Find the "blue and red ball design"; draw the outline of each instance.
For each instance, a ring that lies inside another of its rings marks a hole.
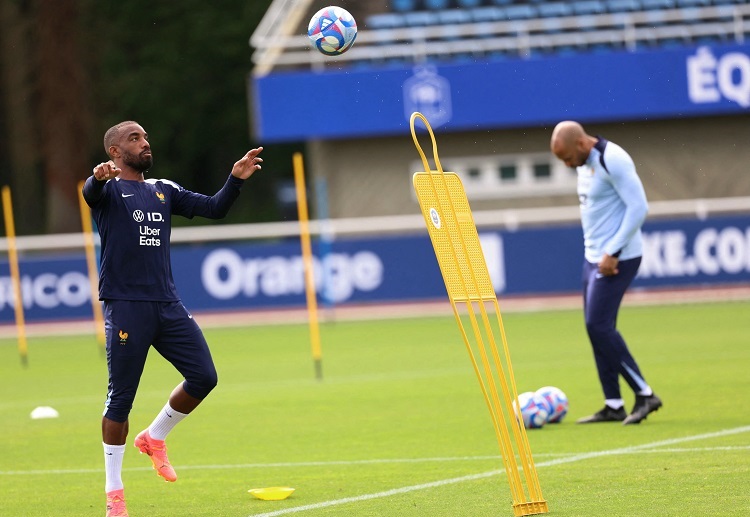
[[[318,11],[311,19],[308,28],[308,36],[317,50],[328,56],[334,56],[342,54],[350,48],[356,39],[357,31],[356,21],[350,13],[341,7],[329,6]]]
[[[548,414],[547,421],[549,423],[559,423],[567,415],[569,404],[568,399],[565,393],[557,387],[551,386],[546,386],[537,390],[536,394],[542,397],[545,403],[545,408]]]

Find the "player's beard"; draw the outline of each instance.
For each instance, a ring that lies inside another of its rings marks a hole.
[[[153,158],[151,155],[145,156],[143,154],[139,155],[135,155],[126,151],[123,155],[123,160],[124,164],[142,173],[150,169],[153,164]]]

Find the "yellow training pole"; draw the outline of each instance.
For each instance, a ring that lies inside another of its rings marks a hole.
[[[514,517],[548,513],[548,506],[543,497],[524,426],[516,416],[513,405],[518,396],[512,365],[499,307],[486,264],[471,210],[461,181],[455,173],[443,171],[438,157],[436,140],[427,119],[416,111],[411,117],[410,123],[412,136],[423,163],[424,171],[415,173],[413,177],[414,186],[457,323],[492,420],[510,488]],[[432,171],[417,138],[414,124],[417,117],[424,122],[432,140],[433,154],[437,170]],[[459,306],[467,312],[473,336],[469,335],[460,315]],[[498,348],[492,321],[501,339],[503,354]]]
[[[91,301],[95,326],[95,330],[97,341],[104,352],[106,339],[104,329],[104,320],[102,307],[101,303],[98,299],[98,273],[95,256],[95,250],[90,210],[82,195],[82,189],[85,182],[81,180],[78,185],[78,195],[84,242],[91,296]]]
[[[7,185],[2,187],[2,199],[6,233],[8,246],[9,264],[14,296],[14,304],[15,316],[18,338],[18,347],[21,361],[24,366],[28,366],[28,358],[27,345],[20,278],[20,274],[15,237],[15,230],[10,189]]]
[[[312,355],[315,367],[316,376],[320,381],[322,378],[322,357],[317,310],[317,303],[312,252],[310,239],[309,222],[302,153],[294,153],[293,158],[293,163],[300,230],[300,236],[304,269],[306,295]]]

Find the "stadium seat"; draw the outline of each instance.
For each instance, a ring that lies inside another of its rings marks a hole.
[[[455,41],[461,39],[461,35],[459,29],[459,24],[443,24],[440,26],[439,37],[439,41]]]
[[[667,37],[661,38],[657,41],[657,45],[661,48],[668,48],[681,47],[691,43],[690,39],[690,35],[687,29],[679,29],[679,33],[675,34],[674,33]]]
[[[370,15],[366,20],[365,27],[372,30],[400,28],[405,26],[406,22],[403,15],[399,13],[381,13]]]
[[[608,12],[613,13],[622,12],[637,11],[641,9],[641,3],[637,0],[607,0],[606,4]]]
[[[586,50],[586,43],[584,38],[579,34],[567,34],[566,37],[567,42],[561,45],[559,45],[555,48],[555,52],[557,55],[564,56],[576,54]]]
[[[573,11],[569,2],[544,2],[537,6],[539,16],[546,18],[566,16],[571,15]]]
[[[436,11],[437,18],[439,23],[444,25],[448,25],[469,23],[473,20],[470,11],[461,9],[443,9],[445,10]]]
[[[689,24],[699,23],[704,20],[699,16],[699,9],[694,7],[689,8],[681,8],[680,13],[681,22]]]
[[[397,12],[405,12],[414,11],[417,7],[417,0],[393,0],[391,3],[391,10]]]
[[[505,8],[505,18],[508,20],[519,20],[528,19],[536,17],[537,13],[536,8],[528,4],[514,4],[516,5],[511,5]]]
[[[646,13],[646,25],[649,27],[658,27],[666,24],[664,12],[661,10],[651,10]]]
[[[506,60],[512,57],[516,57],[516,55],[511,53],[510,51],[506,50],[496,49],[498,50],[493,50],[486,53],[486,56],[491,60],[495,61],[499,61]]]
[[[734,35],[726,30],[722,30],[722,25],[719,23],[707,23],[703,23],[700,28],[709,33],[695,38],[695,39],[698,44],[707,43],[718,43],[716,42],[726,43],[733,39]]]
[[[505,19],[505,14],[503,9],[496,7],[481,7],[479,8],[469,10],[471,17],[474,22],[492,22]]]
[[[600,54],[609,53],[617,50],[621,50],[624,46],[623,42],[618,41],[616,42],[598,42],[590,45],[589,50],[594,53]]]
[[[579,15],[600,14],[606,12],[606,8],[602,1],[596,0],[579,0],[572,3],[572,7],[575,14]]]
[[[423,0],[425,8],[429,10],[438,10],[447,9],[449,6],[449,0]]]
[[[481,0],[457,0],[457,4],[459,8],[470,9],[476,8],[480,7],[483,3],[483,1]]]
[[[611,12],[611,27],[616,28],[621,30],[626,27],[630,27],[632,24],[632,18],[629,12],[621,12]]]
[[[407,26],[411,27],[415,27],[431,25],[438,25],[438,17],[434,12],[424,11],[414,11],[405,13],[403,15]]]
[[[676,5],[678,8],[701,7],[709,6],[711,4],[711,0],[676,0]]]
[[[717,14],[715,18],[721,21],[730,21],[734,20],[734,7],[730,5],[722,4],[724,5],[716,5],[716,12]]]
[[[641,5],[644,10],[671,9],[675,6],[674,0],[641,0]]]
[[[585,32],[595,30],[597,29],[597,25],[595,16],[591,15],[579,15],[577,20],[578,28],[579,32]]]
[[[544,34],[555,34],[563,32],[562,28],[562,24],[557,17],[550,17],[542,19],[542,25],[544,29]]]

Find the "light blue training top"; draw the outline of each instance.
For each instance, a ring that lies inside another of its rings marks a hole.
[[[592,263],[599,263],[605,253],[623,260],[635,258],[642,255],[643,248],[641,228],[648,211],[648,205],[643,186],[637,174],[633,160],[623,148],[598,136],[598,141],[592,149],[585,164],[577,168],[577,190],[579,198],[586,260]]]

